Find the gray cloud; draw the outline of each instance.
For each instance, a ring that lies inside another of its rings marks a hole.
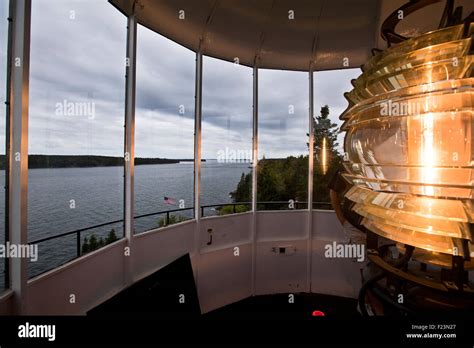
[[[123,150],[123,130],[124,110],[126,18],[104,0],[35,0],[33,4],[30,97],[30,153],[122,155]],[[193,157],[193,138],[195,53],[139,25],[138,38],[136,133],[136,156]],[[250,149],[252,136],[252,69],[205,56],[203,64],[203,157],[215,158],[218,151],[227,148]],[[259,75],[259,110],[260,156],[277,157],[307,153],[306,140],[308,121],[308,74],[303,72],[260,70]],[[340,123],[337,118],[347,105],[342,93],[351,89],[350,80],[359,74],[358,69],[342,71],[319,72],[315,74],[315,111],[318,115],[320,107],[325,104],[330,105],[332,119]],[[93,103],[95,110],[94,117],[63,115],[56,112],[58,102]],[[294,114],[289,113],[289,105],[294,105]],[[184,106],[184,114],[180,114],[180,106]]]

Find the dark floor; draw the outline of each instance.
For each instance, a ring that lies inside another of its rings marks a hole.
[[[119,316],[122,314],[127,317],[136,316],[141,318],[148,316],[154,319],[192,318],[196,318],[200,316],[199,304],[194,279],[191,263],[189,255],[185,255],[156,272],[134,284],[100,305],[94,308],[87,313],[90,316]],[[180,302],[181,295],[184,295],[184,303]]]
[[[148,317],[155,319],[244,319],[302,319],[311,318],[313,311],[321,311],[326,317],[341,318],[356,318],[360,316],[356,309],[357,304],[356,300],[333,296],[312,294],[295,294],[294,303],[290,303],[288,294],[269,295],[252,297],[218,309],[201,316],[199,308],[199,304],[189,255],[185,255],[167,266],[119,293],[107,301],[88,312],[88,316],[105,316]]]
[[[263,319],[268,320],[277,319],[304,319],[311,318],[314,311],[322,312],[327,317],[342,319],[358,318],[360,315],[357,311],[357,301],[353,299],[343,298],[335,296],[301,293],[303,294],[295,294],[294,304],[288,303],[288,294],[268,295],[251,297],[218,309],[203,315],[203,318],[210,319],[242,319],[246,320],[251,319]]]

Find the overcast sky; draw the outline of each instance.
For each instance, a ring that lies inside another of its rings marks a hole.
[[[33,154],[86,154],[120,156],[123,152],[124,92],[125,80],[126,18],[105,0],[34,0],[32,10],[29,152]],[[136,127],[136,157],[189,158],[193,157],[193,138],[195,53],[139,25],[138,42]],[[212,58],[205,57],[203,67],[203,158],[216,158],[219,152],[227,150],[244,151],[251,149],[252,126],[252,69]],[[259,71],[259,118],[260,156],[277,157],[307,153],[306,138],[308,123],[308,74],[303,72],[263,70]],[[319,114],[320,107],[326,103],[330,106],[331,118],[339,123],[338,117],[347,105],[342,93],[351,89],[350,80],[361,74],[359,69],[319,72],[315,74],[315,112]],[[1,5],[2,18],[6,17],[6,7]],[[2,71],[2,95],[4,95],[4,72]],[[0,35],[4,44],[5,24]],[[4,52],[2,48],[2,61],[4,64]]]

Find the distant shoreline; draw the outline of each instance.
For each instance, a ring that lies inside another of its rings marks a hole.
[[[53,168],[78,168],[101,167],[123,166],[124,162],[124,157],[85,155],[28,155],[28,169]],[[173,164],[176,164],[182,162],[193,162],[195,159],[178,159],[156,158],[143,158],[137,157],[135,160],[135,165]],[[5,155],[0,155],[0,170],[5,170]],[[204,162],[207,160],[203,159],[200,161]]]

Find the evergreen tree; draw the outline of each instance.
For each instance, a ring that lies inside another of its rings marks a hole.
[[[258,173],[258,201],[289,201],[290,199],[301,202],[307,200],[308,174],[308,155],[296,157],[291,156],[283,159],[267,159],[263,157],[258,163],[257,169]],[[340,166],[342,157],[338,150],[339,145],[337,139],[339,131],[338,125],[329,119],[330,108],[326,105],[321,108],[320,115],[313,118],[314,144],[314,171],[313,194],[314,202],[330,202],[328,184],[334,173]],[[251,200],[251,193],[252,175],[250,174],[242,175],[235,191],[230,194],[234,202],[246,202]],[[322,152],[324,139],[326,139],[326,168],[322,164]],[[278,209],[276,205],[271,209]]]
[[[167,221],[167,217],[163,217],[158,220],[158,226],[160,227],[164,227],[169,225],[174,224],[185,221],[188,219],[184,216],[180,215],[171,214],[170,213],[169,218]]]
[[[92,234],[89,238],[85,237],[82,246],[81,250],[81,254],[84,255],[111,243],[119,239],[117,237],[114,229],[112,228],[105,239],[102,236],[98,239],[96,235]]]
[[[97,249],[99,247],[99,243],[96,236],[93,233],[90,237],[89,242],[89,251],[93,251]]]
[[[252,178],[251,173],[250,173],[246,175],[242,173],[240,180],[235,191],[231,192],[230,195],[234,202],[250,202],[251,200],[251,184]]]
[[[115,232],[115,228],[114,230],[113,227],[107,236],[105,240],[105,243],[106,245],[112,243],[118,239]]]
[[[86,237],[84,237],[84,241],[82,245],[82,254],[85,254],[89,252],[90,250],[89,244],[88,242],[88,238]]]

